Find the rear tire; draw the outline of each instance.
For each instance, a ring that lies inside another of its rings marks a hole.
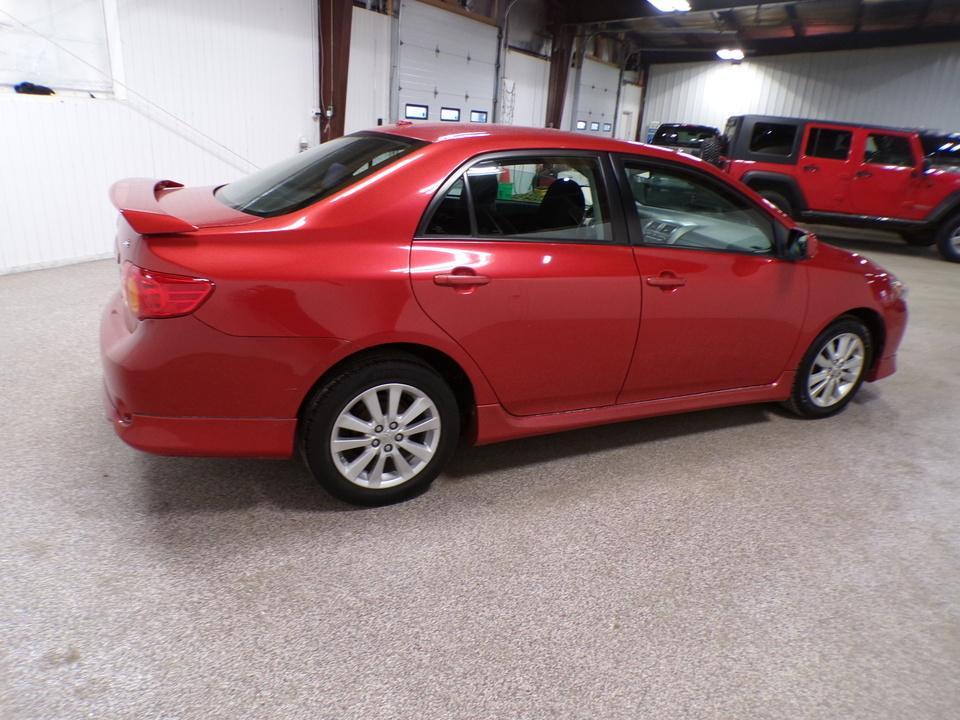
[[[936,235],[936,243],[938,251],[942,258],[951,262],[960,262],[960,213],[946,220],[938,229]]]
[[[373,506],[398,502],[424,491],[438,475],[456,447],[460,432],[460,415],[455,395],[445,381],[430,367],[410,356],[372,358],[364,363],[349,367],[326,382],[308,404],[302,418],[301,451],[308,468],[317,480],[332,495],[351,504]]]
[[[787,197],[776,191],[763,189],[763,190],[758,191],[760,195],[787,215],[793,218],[793,208],[792,204]]]
[[[799,366],[790,399],[785,403],[786,407],[799,416],[812,419],[828,417],[842,411],[857,393],[872,362],[873,352],[872,338],[866,326],[854,316],[843,316],[822,332],[811,344]]]

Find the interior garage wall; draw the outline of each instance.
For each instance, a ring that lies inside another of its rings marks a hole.
[[[428,121],[439,121],[441,106],[461,110],[461,121],[469,121],[471,110],[486,111],[489,122],[493,120],[493,96],[496,80],[496,65],[498,45],[498,31],[495,26],[413,0],[402,0],[399,24],[398,79],[399,117],[404,118],[404,109],[407,103],[426,105],[429,109]]]
[[[639,116],[643,90],[642,86],[632,82],[624,82],[621,93],[619,117],[615,131],[615,138],[623,140],[635,141]]]
[[[882,124],[890,126],[935,128],[960,131],[960,42],[900,47],[802,54],[746,60],[739,65],[717,62],[651,66],[649,88],[643,119],[644,127],[663,122],[687,122],[711,125],[722,129],[729,115],[755,113]]]
[[[381,118],[384,124],[390,123],[390,85],[392,34],[392,20],[390,16],[354,6],[352,12],[352,25],[350,43],[350,62],[348,72],[345,126],[345,134],[374,127]]]
[[[544,127],[545,123],[550,64],[548,60],[525,53],[512,50],[507,50],[505,60],[503,86],[501,92],[501,119],[502,123],[531,127]]]
[[[116,212],[108,202],[107,191],[112,181],[129,176],[171,178],[187,184],[219,184],[297,152],[301,138],[315,143],[317,130],[311,112],[317,104],[317,25],[315,0],[278,0],[268,3],[245,0],[164,0],[119,0],[120,67],[113,67],[114,76],[124,75],[130,92],[95,99],[85,95],[26,96],[0,91],[0,159],[0,273],[105,256],[112,251]]]

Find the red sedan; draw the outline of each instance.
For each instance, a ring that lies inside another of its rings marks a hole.
[[[375,504],[397,501],[423,489],[437,476],[462,436],[477,444],[650,416],[745,403],[783,402],[802,417],[827,417],[845,408],[862,384],[891,374],[907,317],[902,284],[867,258],[820,243],[748,189],[710,166],[667,150],[560,131],[472,125],[406,124],[342,137],[223,187],[184,188],[176,182],[134,179],[117,183],[110,193],[121,214],[117,242],[122,287],[103,313],[101,336],[108,413],[120,438],[136,448],[161,454],[288,457],[298,451],[327,491],[352,503]]]

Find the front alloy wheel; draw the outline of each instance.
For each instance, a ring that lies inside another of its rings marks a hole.
[[[827,417],[839,412],[852,400],[862,383],[872,360],[873,347],[870,332],[860,320],[851,316],[844,316],[825,330],[814,340],[800,364],[790,398],[786,404],[789,409],[801,416],[811,418]]]
[[[834,336],[827,341],[815,358],[812,370],[808,375],[807,384],[809,395],[814,404],[822,408],[829,408],[843,400],[851,392],[862,375],[865,351],[864,343],[858,335],[847,332]]]

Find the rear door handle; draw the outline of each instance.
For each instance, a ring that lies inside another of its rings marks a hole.
[[[866,171],[859,171],[855,173],[854,177],[857,178],[868,178],[873,176],[872,172]]]
[[[480,286],[488,284],[490,280],[489,276],[474,274],[465,274],[449,273],[447,274],[439,274],[434,276],[434,284],[442,286],[458,287],[475,286]]]
[[[804,172],[813,173],[818,171],[819,170],[818,166],[814,165],[807,165],[803,167]]]
[[[665,289],[672,289],[686,285],[686,279],[670,274],[665,273],[658,276],[647,276],[646,281],[648,285]]]

